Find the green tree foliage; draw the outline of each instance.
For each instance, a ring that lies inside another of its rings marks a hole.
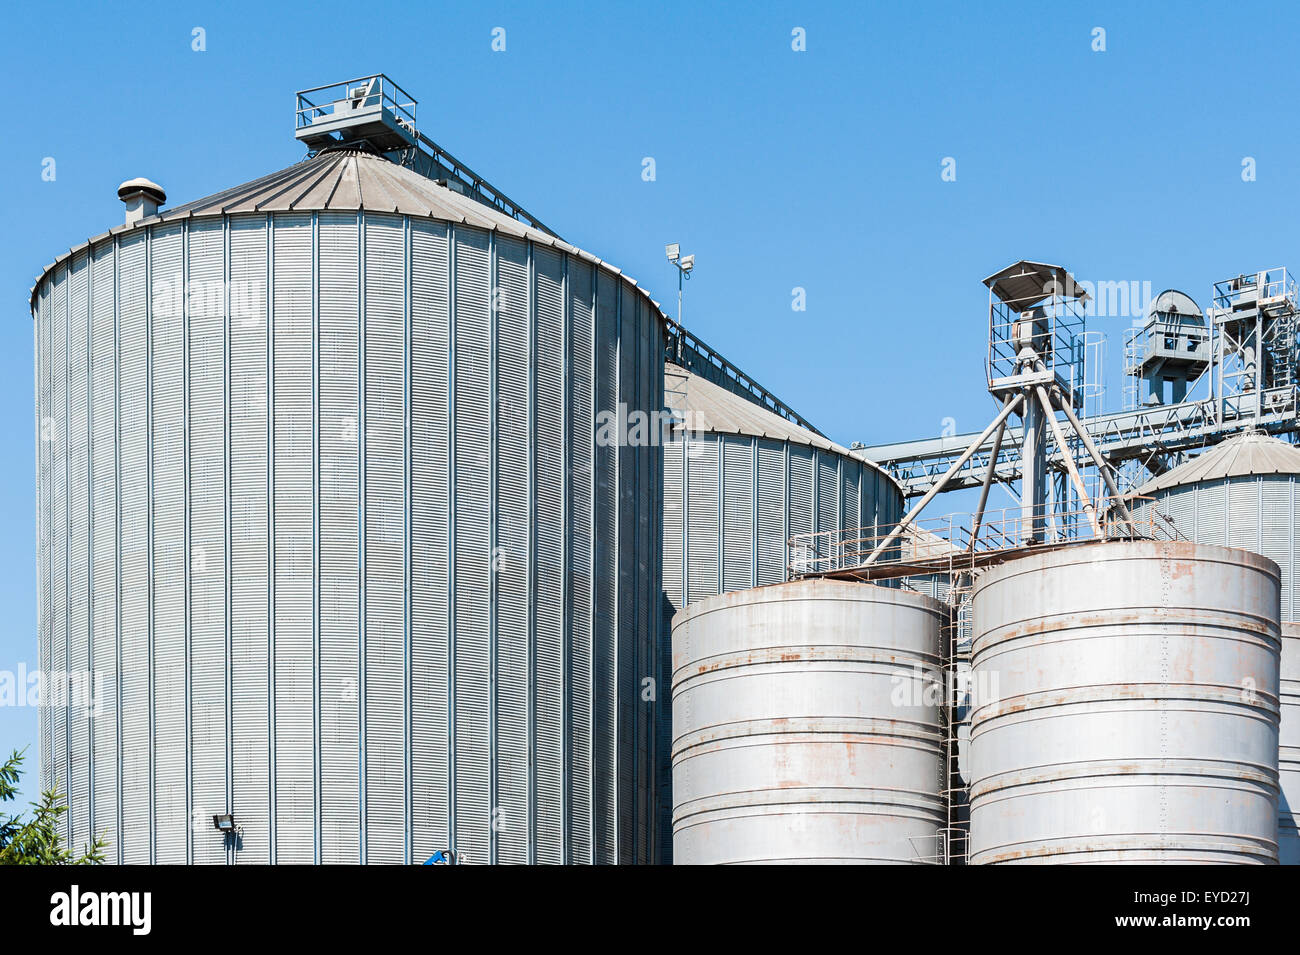
[[[31,864],[35,865],[102,864],[105,841],[99,838],[88,844],[80,857],[64,845],[58,830],[59,820],[68,810],[56,788],[43,792],[39,801],[33,804],[34,815],[25,822],[20,815],[0,815],[0,865]],[[16,799],[25,752],[15,751],[0,768],[0,804]]]

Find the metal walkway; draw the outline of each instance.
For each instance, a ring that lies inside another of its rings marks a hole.
[[[1155,474],[1167,469],[1165,458],[1214,444],[1249,426],[1276,435],[1296,432],[1299,428],[1295,386],[1266,390],[1262,410],[1257,416],[1254,394],[1200,400],[1101,415],[1082,421],[1104,456],[1114,464],[1140,459]],[[923,493],[940,477],[979,434],[975,433],[871,446],[857,450],[886,469],[900,481],[908,497]],[[954,489],[981,486],[994,445],[991,437],[952,478],[947,487]],[[996,476],[999,481],[1012,481],[1020,474],[1020,428],[1008,427],[998,457]],[[1049,467],[1056,469],[1063,465],[1060,449],[1053,446],[1048,454]],[[1081,453],[1075,460],[1082,463],[1086,460]]]

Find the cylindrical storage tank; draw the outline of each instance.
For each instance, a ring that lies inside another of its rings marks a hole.
[[[787,543],[793,535],[877,526],[886,534],[902,516],[903,498],[897,482],[875,464],[702,377],[670,363],[665,370],[665,403],[677,420],[664,451],[663,534],[663,628],[659,683],[665,689],[671,685],[670,627],[673,615],[691,603],[723,593],[787,580]],[[662,758],[659,801],[663,856],[670,857],[672,800],[668,764],[672,730],[669,693],[661,693],[658,725]]]
[[[1282,624],[1281,676],[1280,689],[1281,710],[1279,744],[1279,775],[1280,787],[1278,821],[1278,846],[1280,863],[1286,865],[1300,865],[1300,832],[1297,824],[1300,819],[1300,622]]]
[[[940,863],[945,812],[942,794],[940,627],[946,609],[938,601],[907,591],[864,584],[811,579],[728,593],[694,603],[676,616],[673,629],[673,728],[674,862],[678,864],[749,863]]]
[[[653,862],[654,713],[639,697],[659,635],[659,448],[623,440],[618,421],[662,408],[663,318],[644,292],[598,259],[375,155],[339,150],[92,240],[49,267],[32,293],[36,345],[40,658],[45,669],[95,674],[96,707],[43,706],[41,720],[42,783],[71,791],[63,833],[75,847],[102,833],[112,862],[418,862],[447,847],[471,862]],[[212,830],[211,813],[232,813],[243,831],[237,841]]]
[[[975,583],[971,765],[970,863],[1271,863],[1277,861],[1276,818],[1278,787],[1279,576],[1276,563],[1246,551],[1181,542],[1129,541],[1081,545],[1012,559],[979,575]]]

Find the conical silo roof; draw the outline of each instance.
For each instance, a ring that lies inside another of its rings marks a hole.
[[[879,465],[860,454],[796,424],[676,364],[665,362],[665,404],[671,410],[685,414],[685,420],[675,425],[674,430],[750,436],[804,445],[858,460],[896,483],[894,478]]]
[[[743,435],[789,441],[846,454],[848,450],[678,365],[665,363],[665,403],[672,410],[684,413],[688,417],[676,429]]]
[[[1241,476],[1265,474],[1300,474],[1300,448],[1261,432],[1247,431],[1215,446],[1189,461],[1153,479],[1138,489],[1137,494],[1147,496],[1176,487]]]
[[[528,225],[468,195],[378,155],[351,148],[329,149],[278,171],[200,199],[158,211],[155,215],[131,223],[121,224],[70,249],[45,267],[32,289],[32,301],[45,276],[67,258],[111,236],[152,225],[189,219],[233,215],[308,212],[365,212],[422,217],[475,227],[527,240],[568,252],[620,276],[637,288],[659,310],[658,305],[638,283],[619,268],[544,231]]]

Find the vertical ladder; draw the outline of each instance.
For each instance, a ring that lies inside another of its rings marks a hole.
[[[968,680],[970,669],[973,626],[971,596],[973,579],[972,566],[964,565],[958,556],[950,567],[947,600],[950,610],[943,636],[945,693],[942,791],[947,815],[943,837],[944,865],[965,865],[968,852],[969,832],[969,798],[968,785],[961,772],[960,760],[963,737],[969,739],[970,698]]]

